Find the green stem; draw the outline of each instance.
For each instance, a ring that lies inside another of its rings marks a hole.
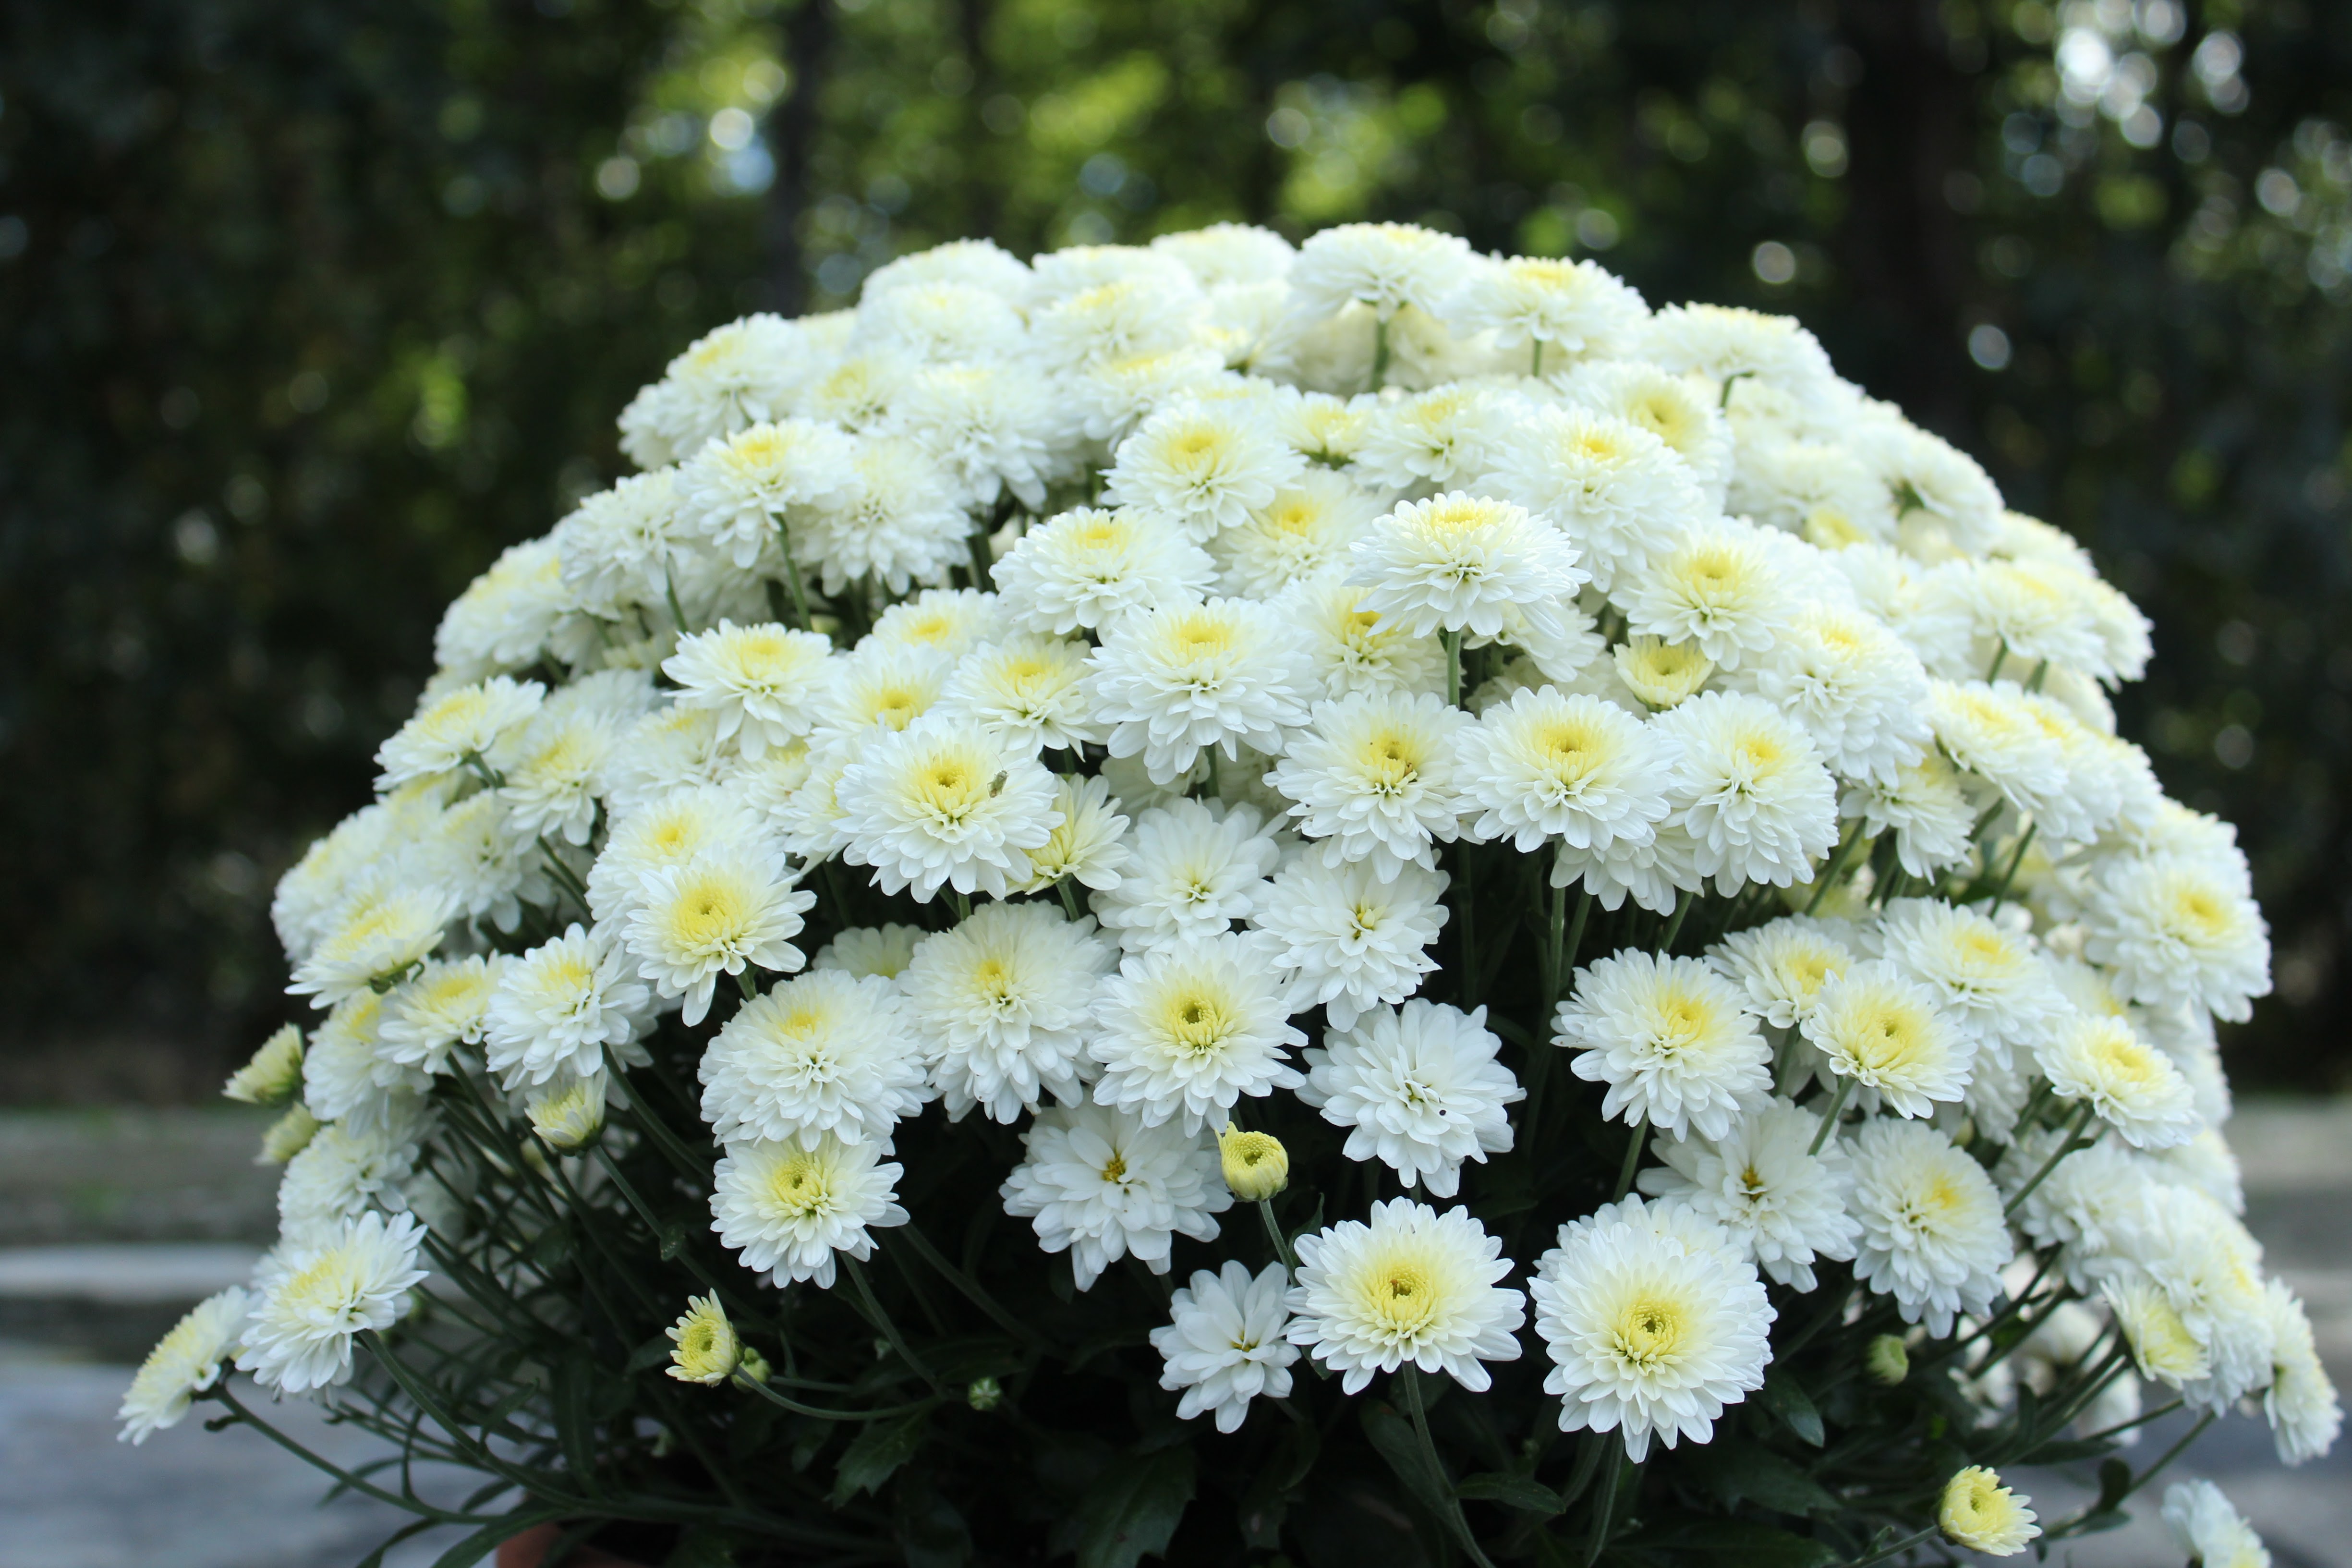
[[[1389,320],[1384,315],[1376,321],[1373,363],[1371,367],[1370,390],[1376,393],[1383,387],[1391,355]]]
[[[1862,822],[1856,818],[1834,849],[1829,860],[1818,876],[1813,892],[1804,910],[1807,915],[1813,914],[1843,875],[1850,858],[1862,840]]]
[[[1445,652],[1447,670],[1447,702],[1451,707],[1460,708],[1462,694],[1462,650],[1463,632],[1458,629],[1441,630],[1441,640]]]
[[[982,592],[992,591],[992,556],[987,522],[985,519],[976,521],[968,541],[974,587]]]
[[[2006,900],[2014,879],[2018,872],[2038,829],[2038,821],[2029,821],[2020,838],[2003,876],[1994,893],[1990,913],[1998,913]]]
[[[793,558],[788,524],[784,514],[781,512],[776,515],[775,521],[782,559],[783,578],[796,613],[798,630],[813,630],[813,621],[800,570]]]
[[[1612,1201],[1623,1198],[1630,1192],[1640,1160],[1645,1147],[1649,1128],[1646,1118],[1637,1117],[1632,1124],[1631,1137],[1617,1178]]]
[[[1431,1481],[1447,1491],[1448,1521],[1466,1553],[1479,1568],[1495,1568],[1471,1531],[1458,1498],[1453,1495],[1447,1474],[1438,1458],[1426,1416],[1419,1368],[1410,1361],[1401,1367],[1399,1380],[1403,1386],[1409,1409]]]
[[[1602,1468],[1599,1476],[1585,1559],[1588,1567],[1598,1561],[1610,1540],[1617,1494],[1621,1488],[1626,1458],[1623,1447],[1614,1434],[1595,1433],[1591,1435],[1594,1441],[1606,1445]]]
[[[1463,971],[1463,1005],[1466,1011],[1478,1006],[1480,966],[1477,949],[1475,879],[1474,867],[1475,847],[1465,841],[1456,845],[1454,859],[1462,889],[1454,904],[1459,918]]]
[[[1734,388],[1738,382],[1752,373],[1742,371],[1734,373],[1726,378],[1722,385],[1718,405],[1718,412],[1727,410]]]
[[[1656,950],[1660,957],[1669,954],[1682,929],[1695,900],[1695,892],[1685,889],[1679,893],[1675,908],[1666,925]]]
[[[1066,877],[1057,880],[1055,885],[1062,905],[1069,920],[1076,921],[1081,918],[1081,912],[1069,879]]]
[[[1985,683],[1990,684],[1997,678],[2010,652],[2004,640],[1998,647],[1984,678]]]
[[[1037,1352],[1046,1349],[1046,1342],[1036,1331],[1013,1315],[972,1278],[944,1257],[910,1220],[896,1229],[893,1239],[902,1238],[927,1263],[1002,1327]]]
[[[200,1397],[213,1397],[228,1406],[236,1421],[251,1426],[274,1443],[335,1479],[338,1485],[437,1522],[462,1525],[487,1525],[499,1517],[441,1510],[415,1498],[404,1498],[374,1485],[313,1452],[258,1416],[236,1398],[225,1381]]]
[[[1539,337],[1531,341],[1531,355],[1528,374],[1531,378],[1540,377],[1545,344]]]
[[[755,1393],[793,1414],[834,1422],[866,1422],[910,1413],[938,1404],[937,1396],[869,1411],[834,1410],[804,1405],[792,1399],[761,1382],[738,1371],[730,1379],[734,1386]]]
[[[1809,1147],[1808,1154],[1818,1155],[1834,1131],[1854,1081],[1844,1075],[1837,1075],[1831,1100],[1823,1111],[1822,1122]]]
[[[2051,1173],[2064,1157],[2096,1142],[2096,1137],[2084,1139],[2080,1133],[2094,1114],[2094,1107],[2086,1100],[2078,1109],[2058,1147],[2027,1183],[2004,1205],[2004,1217],[2011,1215]]]
[[[1295,1278],[1297,1268],[1297,1259],[1288,1238],[1285,1236],[1274,1214],[1271,1199],[1261,1199],[1255,1203],[1265,1230],[1277,1256]]]
[[[1209,799],[1222,799],[1221,772],[1218,749],[1213,745],[1202,749],[1207,769],[1205,782]]]
[[[667,605],[674,618],[677,634],[681,637],[689,634],[691,629],[677,595],[671,569],[666,563],[664,582],[665,595]]]
[[[1846,1564],[1842,1568],[1869,1568],[1908,1552],[1912,1548],[1925,1542],[1940,1532],[1940,1525],[1931,1525],[1908,1537],[1902,1538]]]
[[[881,1333],[902,1362],[937,1389],[941,1387],[940,1381],[914,1353],[875,1294],[861,1262],[854,1257],[844,1253],[839,1259],[840,1266],[848,1275],[870,1322]]]

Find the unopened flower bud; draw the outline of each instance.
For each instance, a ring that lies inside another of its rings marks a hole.
[[[1945,1489],[1938,1512],[1938,1524],[1948,1539],[1968,1549],[1994,1556],[2018,1555],[2041,1531],[2028,1500],[2003,1486],[1998,1472],[1987,1467],[1970,1466],[1955,1474]]]
[[[715,1293],[707,1297],[688,1297],[688,1311],[665,1332],[674,1345],[667,1374],[676,1380],[709,1385],[723,1383],[731,1376],[743,1361],[742,1346]]]
[[[227,1099],[255,1105],[276,1105],[293,1098],[300,1089],[304,1051],[302,1031],[290,1023],[272,1034],[255,1053],[251,1059],[226,1080],[222,1092]]]
[[[1003,1402],[1003,1390],[999,1380],[992,1376],[983,1376],[971,1381],[967,1389],[966,1396],[968,1405],[975,1411],[983,1412],[993,1410]]]
[[[741,1356],[738,1370],[743,1375],[758,1383],[766,1384],[772,1373],[770,1364],[757,1350],[745,1344],[741,1350]]]
[[[1866,1366],[1870,1376],[1880,1384],[1889,1386],[1900,1384],[1906,1379],[1909,1369],[1907,1352],[1901,1337],[1892,1334],[1879,1334],[1870,1342],[1866,1353]]]
[[[1288,1158],[1284,1145],[1273,1135],[1260,1131],[1244,1131],[1229,1125],[1218,1133],[1223,1179],[1235,1196],[1244,1201],[1263,1201],[1284,1190],[1287,1185]]]
[[[604,1125],[606,1077],[600,1071],[535,1095],[527,1101],[526,1111],[535,1133],[551,1147],[564,1153],[578,1150],[594,1140]]]
[[[258,1164],[284,1165],[303,1150],[318,1132],[321,1124],[304,1105],[298,1103],[289,1109],[264,1134],[255,1163]]]

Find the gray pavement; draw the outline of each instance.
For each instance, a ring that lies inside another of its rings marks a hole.
[[[192,1300],[240,1279],[274,1230],[274,1173],[249,1163],[264,1117],[206,1110],[47,1114],[0,1111],[0,1568],[350,1568],[405,1520],[388,1506],[350,1496],[325,1502],[323,1477],[249,1429],[206,1435],[192,1420],[136,1447],[116,1443],[113,1414],[133,1363]],[[2266,1263],[2304,1294],[2338,1385],[2352,1384],[2352,1102],[2247,1104],[2228,1130],[2246,1170],[2250,1223],[2266,1245]],[[2214,1479],[2265,1534],[2278,1568],[2352,1568],[2352,1444],[2296,1471],[2279,1468],[2261,1421],[2232,1417],[2206,1433],[2169,1474]],[[2134,1526],[2053,1551],[2051,1560],[2082,1568],[2148,1568],[2179,1562],[2153,1517],[2154,1499]],[[275,1413],[289,1434],[340,1464],[359,1463],[381,1451],[365,1434],[328,1425],[312,1405],[293,1401]],[[2089,1495],[2087,1474],[2042,1471],[2016,1476],[2045,1519],[2063,1517]],[[426,1568],[457,1535],[438,1531],[388,1553],[385,1568]],[[2156,1424],[2136,1455],[2143,1461],[2168,1447],[2178,1426]]]

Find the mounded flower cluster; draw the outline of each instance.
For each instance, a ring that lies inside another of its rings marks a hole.
[[[211,1301],[160,1349],[125,1409],[134,1435],[166,1425],[231,1362],[288,1393],[347,1377],[352,1336],[397,1319],[436,1234],[458,1246],[465,1204],[427,1180],[451,1083],[470,1078],[554,1154],[594,1145],[661,1030],[693,1032],[717,1241],[778,1289],[830,1289],[907,1220],[895,1136],[915,1117],[1012,1128],[1023,1154],[989,1178],[1078,1291],[1115,1267],[1204,1259],[1151,1336],[1181,1408],[1232,1431],[1307,1357],[1355,1391],[1409,1366],[1485,1390],[1492,1364],[1539,1352],[1561,1428],[1618,1434],[1629,1457],[1696,1442],[1764,1383],[1775,1324],[1835,1263],[1914,1344],[2032,1310],[2049,1365],[2085,1366],[2107,1347],[2200,1409],[2262,1400],[2290,1462],[2325,1451],[2340,1419],[2300,1303],[2262,1270],[2220,1127],[2230,1107],[2212,1031],[2269,990],[2269,941],[2231,828],[2167,799],[2107,699],[2149,659],[2148,625],[2063,532],[2010,510],[1976,463],[1843,380],[1794,321],[1730,308],[1649,305],[1592,263],[1480,257],[1449,236],[1383,224],[1286,240],[1235,226],[1020,261],[982,241],[948,245],[876,271],[855,310],[729,324],[688,348],[621,416],[633,475],[506,554],[448,609],[417,713],[381,748],[380,798],[321,839],[280,884],[272,912],[316,1027],[267,1047],[231,1093],[286,1100],[284,1237],[249,1294]],[[1465,1172],[1524,1145],[1539,1110],[1622,1125],[1619,1201],[1547,1213],[1555,1246],[1516,1259],[1463,1197]],[[1323,1220],[1267,1262],[1234,1205],[1271,1197],[1226,1154],[1296,1099],[1344,1135],[1343,1170],[1276,1165],[1324,1199]],[[1956,1480],[1947,1526],[2016,1550],[2026,1538],[1996,1479]],[[1540,1008],[1490,1016],[1481,952],[1531,942]],[[694,1331],[698,1382],[727,1375],[725,1317]],[[2028,1356],[1969,1384],[1990,1409],[2014,1399]],[[2137,1408],[2132,1373],[2116,1366],[2102,1410]]]

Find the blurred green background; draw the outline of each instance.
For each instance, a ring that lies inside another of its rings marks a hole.
[[[881,260],[950,237],[987,233],[1019,252],[1244,217],[1293,234],[1354,217],[1400,217],[1459,231],[1483,247],[1595,255],[1660,303],[1695,297],[1796,313],[1846,373],[1980,458],[2015,505],[2071,529],[2158,622],[2154,672],[2121,706],[2174,794],[2239,822],[2277,941],[2278,994],[2229,1042],[2240,1080],[2332,1089],[2352,1081],[2345,964],[2352,693],[2347,373],[2352,371],[2352,7],[2322,0],[129,0],[104,7],[15,0],[0,24],[0,325],[11,361],[0,416],[0,1098],[16,1101],[200,1097],[287,1007],[266,913],[272,881],[310,837],[366,798],[373,746],[410,708],[440,607],[496,554],[620,472],[612,420],[630,393],[700,331],[751,310],[838,307]]]

